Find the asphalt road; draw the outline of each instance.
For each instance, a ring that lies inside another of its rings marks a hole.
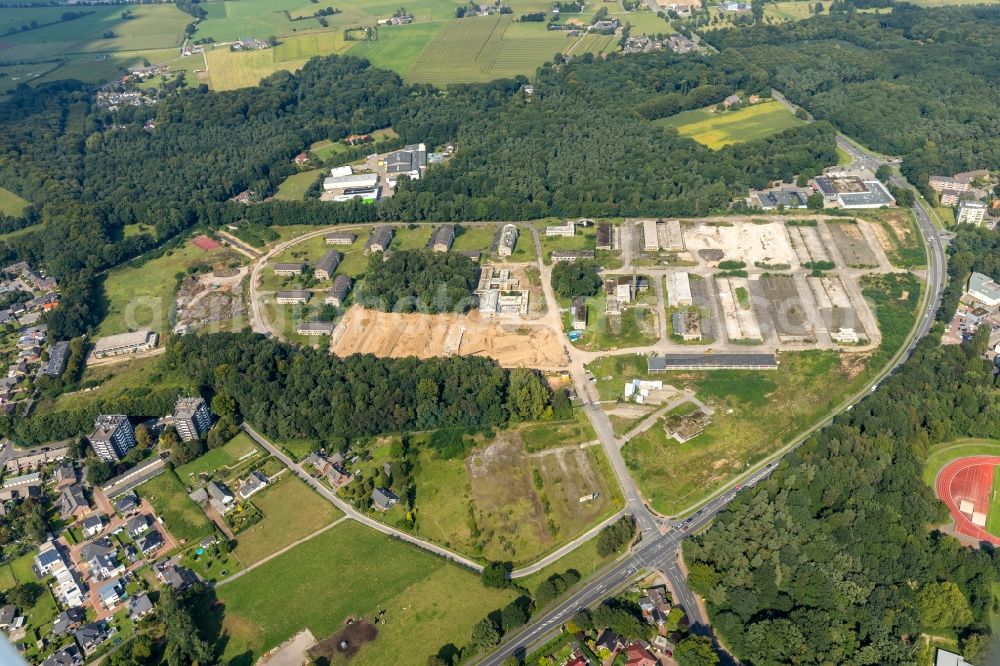
[[[628,554],[591,576],[571,595],[536,616],[522,629],[509,635],[498,649],[476,662],[486,666],[497,666],[510,654],[526,655],[535,646],[551,637],[580,609],[592,606],[626,586],[642,570],[657,570],[664,574],[672,588],[674,602],[682,606],[696,632],[708,633],[708,624],[678,562],[681,543],[686,536],[707,526],[715,516],[725,508],[742,488],[752,486],[770,474],[781,458],[797,448],[816,431],[830,423],[833,415],[851,407],[858,402],[908,358],[918,340],[931,331],[946,277],[944,240],[933,224],[929,213],[918,198],[914,211],[928,254],[927,286],[917,324],[911,332],[908,343],[866,387],[844,402],[832,415],[804,433],[762,467],[749,472],[706,503],[693,515],[682,521],[662,519],[644,505],[634,484],[626,481],[621,484],[626,497],[627,510],[634,516],[642,534],[641,539]],[[880,165],[893,163],[891,159],[864,150],[838,134],[837,143],[859,163],[875,171]],[[596,404],[587,404],[587,412],[602,442],[615,439],[606,415]],[[898,173],[892,180],[897,187],[910,187]],[[626,470],[616,470],[620,480],[631,479]],[[610,456],[615,468],[615,456]]]

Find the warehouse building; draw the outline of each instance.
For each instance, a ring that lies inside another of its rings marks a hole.
[[[103,358],[120,355],[136,353],[150,350],[156,347],[158,340],[158,335],[146,329],[109,336],[98,339],[93,352],[96,358]]]

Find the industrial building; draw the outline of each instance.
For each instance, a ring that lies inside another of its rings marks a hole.
[[[872,209],[895,204],[895,200],[879,180],[863,180],[860,176],[845,174],[832,173],[814,179],[815,185],[824,198],[828,205],[836,206],[847,209]]]
[[[575,224],[573,221],[569,221],[562,225],[553,225],[547,226],[545,232],[547,237],[569,237],[575,235]]]
[[[328,192],[336,190],[345,190],[354,188],[369,189],[373,189],[378,185],[379,177],[377,173],[365,173],[336,176],[330,176],[323,179],[323,189]]]
[[[602,222],[597,225],[596,234],[596,249],[598,250],[609,251],[613,249],[613,236],[611,223],[606,222]]]
[[[648,356],[647,361],[647,372],[652,373],[659,373],[678,370],[742,369],[751,369],[756,370],[775,369],[779,366],[775,354],[763,353],[756,354],[706,353],[704,354],[668,354],[657,356]]]
[[[91,445],[98,457],[109,462],[115,462],[124,457],[131,448],[135,446],[135,436],[134,429],[126,415],[101,415],[96,420],[94,430],[88,438]]]
[[[584,298],[579,296],[572,300],[572,313],[573,315],[572,326],[574,330],[581,331],[586,329],[587,321],[587,306]]]
[[[427,167],[427,155],[425,143],[407,145],[400,150],[387,154],[383,160],[386,173],[386,179],[388,186],[394,188],[401,177],[409,178],[411,180],[419,180],[425,172]]]
[[[668,301],[671,306],[678,307],[685,307],[693,305],[693,301],[690,283],[690,275],[686,272],[677,272],[667,276],[668,297]]]
[[[651,252],[656,252],[660,249],[659,245],[657,227],[657,222],[654,220],[645,220],[642,222],[643,232],[644,250]]]
[[[968,289],[968,294],[973,298],[988,307],[995,307],[1000,305],[1000,286],[991,278],[981,273],[973,272],[969,280]]]
[[[96,358],[102,358],[151,350],[157,346],[158,335],[146,329],[109,336],[98,339],[93,352]]]
[[[564,262],[574,262],[580,260],[595,259],[595,252],[591,250],[556,250],[551,253],[551,259],[553,263]]]

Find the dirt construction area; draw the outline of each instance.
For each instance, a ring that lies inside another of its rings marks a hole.
[[[744,261],[749,267],[758,264],[777,264],[796,265],[796,253],[791,244],[784,224],[775,222],[760,224],[745,222],[734,222],[720,225],[702,224],[684,227],[685,247],[696,256],[703,250],[721,250],[724,255],[723,259]]]
[[[568,362],[561,337],[549,328],[522,324],[516,326],[480,320],[478,313],[438,315],[390,313],[369,310],[354,305],[344,316],[332,335],[331,351],[339,356],[345,356],[355,353],[368,353],[384,357],[399,357],[414,356],[420,358],[457,355],[480,355],[492,357],[505,367],[528,367],[544,369],[567,367]]]
[[[340,631],[325,639],[307,652],[314,661],[324,658],[331,663],[349,659],[357,653],[363,645],[376,639],[378,634],[377,628],[369,622],[363,621],[347,622]]]

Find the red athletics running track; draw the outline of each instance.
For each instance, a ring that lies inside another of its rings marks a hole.
[[[970,518],[959,511],[959,503],[964,500],[973,502],[975,512],[988,513],[995,466],[1000,464],[1000,456],[972,456],[953,461],[945,466],[939,471],[936,481],[936,491],[938,496],[948,507],[955,522],[956,533],[981,541],[987,541],[994,545],[1000,545],[1000,539],[972,523]]]

